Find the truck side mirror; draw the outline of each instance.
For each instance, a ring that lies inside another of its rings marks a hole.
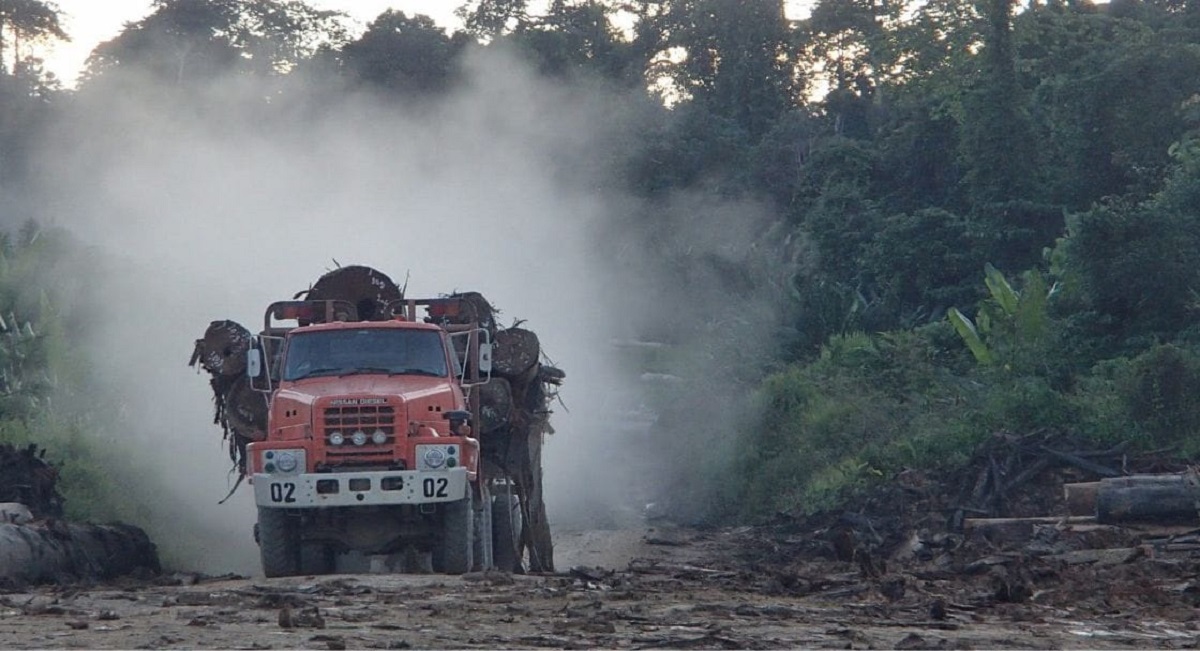
[[[479,371],[481,375],[489,375],[492,371],[492,352],[493,344],[489,343],[479,343],[479,358],[478,363]]]
[[[262,359],[261,350],[257,348],[250,348],[247,352],[247,356],[246,373],[249,378],[256,378],[260,376],[262,372]]]

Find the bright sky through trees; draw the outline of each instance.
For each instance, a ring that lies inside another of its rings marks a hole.
[[[96,45],[115,36],[126,22],[139,20],[150,12],[151,0],[55,0],[62,12],[64,27],[73,40],[68,43],[58,43],[44,56],[47,69],[54,72],[66,85],[72,85],[85,60]],[[460,3],[455,0],[309,0],[309,4],[318,8],[344,11],[363,26],[387,9],[392,8],[411,14],[428,14],[440,24],[451,25],[455,22],[453,10]]]
[[[72,85],[89,54],[96,45],[115,36],[126,22],[136,21],[149,13],[151,2],[147,0],[56,0],[63,13],[63,25],[73,41],[54,44],[44,56],[47,69],[53,72],[67,85]],[[426,14],[442,25],[452,26],[458,23],[453,10],[461,4],[460,0],[308,0],[311,5],[318,8],[344,11],[363,27],[389,7],[410,14]],[[812,0],[789,0],[789,12],[794,16],[808,6]]]

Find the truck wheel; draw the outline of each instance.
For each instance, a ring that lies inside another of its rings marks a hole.
[[[521,516],[519,498],[509,493],[500,493],[496,497],[492,507],[493,555],[495,567],[500,570],[507,572],[516,572],[521,571],[518,538],[521,528]]]
[[[277,508],[259,507],[258,512],[257,536],[263,570],[266,578],[298,575],[300,572],[300,552],[299,535],[293,518],[288,515],[286,510]]]
[[[442,504],[441,538],[432,550],[432,563],[435,571],[448,574],[461,574],[471,571],[473,562],[474,528],[473,492],[469,487],[466,496],[461,500]]]

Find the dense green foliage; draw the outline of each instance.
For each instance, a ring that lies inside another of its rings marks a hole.
[[[965,461],[974,443],[996,433],[1052,428],[1101,443],[1122,440],[1199,455],[1200,329],[1193,324],[1200,295],[1200,1],[1121,0],[1099,6],[1083,0],[936,0],[889,2],[818,0],[808,18],[787,17],[779,0],[555,0],[538,14],[523,0],[470,0],[459,10],[466,29],[449,34],[424,17],[386,11],[354,38],[333,14],[293,0],[155,0],[152,13],[96,49],[79,89],[62,91],[28,50],[0,39],[0,211],[9,225],[44,216],[22,202],[23,173],[54,111],[137,72],[163,90],[197,87],[231,75],[277,89],[262,110],[286,110],[288,75],[332,75],[328,93],[367,92],[407,106],[444,97],[462,81],[465,57],[488,47],[517,52],[541,75],[563,83],[586,82],[627,98],[637,119],[596,183],[643,202],[607,245],[624,252],[633,240],[677,286],[705,288],[669,339],[676,353],[658,364],[684,381],[658,392],[665,425],[684,443],[678,491],[722,475],[718,490],[690,491],[729,515],[824,507],[904,468],[950,468]],[[4,370],[0,436],[60,441],[70,486],[89,483],[70,414],[46,406],[68,372],[87,376],[86,363],[70,360],[69,319],[51,288],[24,281],[23,270],[57,264],[61,250],[23,233],[4,242],[0,284]],[[712,232],[749,234],[719,254],[680,233],[677,197],[690,194],[756,208],[693,221]],[[62,37],[50,2],[0,0],[0,36]],[[714,327],[714,309],[742,313]],[[663,334],[646,323],[646,337]]]

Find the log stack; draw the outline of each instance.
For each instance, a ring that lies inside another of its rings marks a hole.
[[[265,436],[267,413],[266,398],[253,390],[245,374],[247,353],[253,341],[253,334],[246,328],[232,320],[211,321],[202,338],[196,340],[189,366],[194,367],[198,364],[211,375],[210,383],[214,398],[214,424],[220,425],[228,444],[230,457],[241,473],[245,474],[246,446],[251,441],[262,440]]]
[[[532,331],[515,326],[495,331],[492,361],[493,377],[490,382],[477,388],[481,393],[480,423],[482,428],[481,444],[485,460],[499,468],[492,470],[512,480],[520,500],[522,527],[518,539],[518,556],[528,559],[527,569],[532,572],[554,572],[552,543],[542,490],[542,445],[547,434],[554,433],[549,421],[550,407],[565,376],[561,370],[542,363],[543,356],[537,336]]]
[[[115,577],[141,569],[157,573],[160,568],[155,547],[142,529],[127,525],[63,522],[63,499],[57,490],[58,469],[44,459],[45,451],[34,445],[19,447],[5,444],[0,447],[0,584],[19,584],[37,582],[59,582]]]

